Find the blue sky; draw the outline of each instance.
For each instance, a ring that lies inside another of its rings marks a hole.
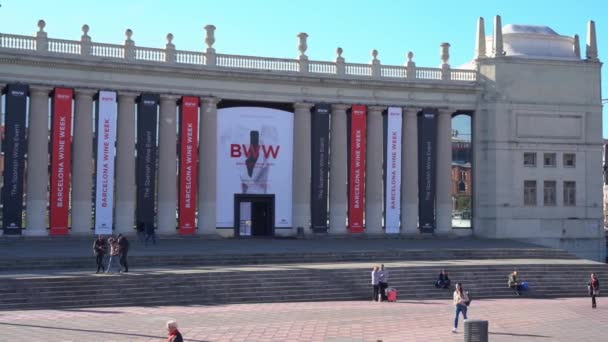
[[[528,24],[549,26],[561,35],[579,34],[584,48],[587,20],[596,20],[600,60],[608,60],[608,1],[592,0],[577,2],[561,0],[460,1],[338,0],[309,0],[305,1],[253,0],[146,1],[138,0],[60,0],[54,1],[0,0],[0,32],[33,35],[37,30],[37,19],[44,19],[49,37],[79,39],[82,33],[80,28],[85,23],[90,26],[89,34],[95,42],[123,43],[124,32],[128,27],[134,31],[133,38],[138,46],[164,47],[166,34],[172,32],[177,49],[201,51],[205,48],[203,25],[213,24],[217,27],[215,49],[221,53],[293,58],[297,56],[297,32],[309,33],[307,56],[316,60],[334,60],[337,46],[344,48],[343,58],[351,62],[369,62],[371,49],[377,49],[382,64],[403,65],[407,51],[414,51],[414,61],[420,66],[434,67],[439,65],[439,43],[450,42],[451,65],[455,68],[473,57],[477,17],[482,16],[486,21],[486,34],[492,34],[493,15],[500,14],[504,24]],[[607,71],[602,71],[603,87],[603,98],[608,98]],[[603,136],[608,138],[608,127],[604,123]],[[608,113],[604,109],[604,122]]]

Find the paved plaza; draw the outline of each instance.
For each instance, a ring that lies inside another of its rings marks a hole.
[[[447,300],[413,301],[402,298],[398,303],[378,303],[361,301],[223,305],[213,306],[125,307],[20,311],[0,311],[0,341],[22,340],[32,341],[161,341],[165,339],[164,323],[170,319],[177,319],[186,341],[198,342],[207,341],[380,341],[464,341],[461,321],[457,335],[450,331],[453,320],[453,305]],[[469,311],[469,318],[490,320],[490,341],[601,341],[608,333],[608,302],[600,298],[598,308],[592,311],[589,298],[545,299],[514,298],[510,299],[473,301]]]

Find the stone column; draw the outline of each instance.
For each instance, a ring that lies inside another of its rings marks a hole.
[[[418,233],[418,212],[419,208],[418,195],[418,133],[417,118],[418,108],[404,108],[403,132],[402,147],[402,182],[401,197],[402,201],[401,214],[401,233],[409,235]]]
[[[30,111],[29,116],[27,156],[26,203],[26,228],[23,234],[31,236],[42,236],[47,235],[47,225],[48,209],[47,211],[49,175],[48,171],[49,159],[48,152],[49,132],[48,128],[49,114],[49,94],[53,89],[49,87],[42,87],[32,86],[30,89]]]
[[[437,160],[436,183],[436,233],[447,233],[451,232],[452,225],[451,220],[452,210],[451,187],[451,164],[452,160],[451,137],[451,116],[454,110],[449,109],[439,109],[439,113],[437,133]]]
[[[331,122],[330,141],[330,184],[329,194],[330,226],[329,233],[334,235],[347,234],[346,220],[347,208],[347,130],[347,118],[346,111],[351,106],[343,104],[336,104],[332,106]]]
[[[75,89],[75,104],[74,125],[73,148],[72,183],[72,192],[71,233],[75,235],[85,235],[92,234],[92,207],[93,167],[94,163],[93,158],[93,95],[97,92],[87,89]]]
[[[368,112],[367,124],[366,153],[365,197],[365,228],[367,234],[380,235],[384,233],[382,224],[383,212],[383,123],[382,112],[387,108],[380,106],[370,106]]]
[[[176,145],[177,141],[176,126],[176,103],[179,97],[174,95],[160,95],[159,143],[158,197],[158,230],[160,234],[167,235],[172,235],[176,234],[177,223],[176,218],[177,189],[177,159]]]
[[[0,93],[1,95],[7,85],[8,84],[3,83],[0,83]],[[2,140],[0,137],[0,151],[2,151]],[[0,229],[0,236],[2,236],[3,231],[4,230]],[[2,108],[2,102],[0,98],[0,108]],[[3,176],[1,172],[0,173],[0,177],[2,177]]]
[[[292,224],[293,228],[303,227],[305,232],[310,232],[311,216],[311,110],[313,104],[309,103],[296,103],[294,106],[295,112],[294,117],[293,156],[293,192],[292,196],[293,200],[293,220]]]
[[[116,178],[116,187],[115,232],[118,233],[133,232],[135,220],[135,197],[136,193],[135,174],[135,99],[138,94],[130,92],[120,92],[118,98],[117,139]]]
[[[217,135],[217,105],[219,99],[212,97],[203,97],[201,100],[201,111],[199,127],[200,136],[199,149],[198,199],[198,234],[211,235],[216,233],[216,191]]]

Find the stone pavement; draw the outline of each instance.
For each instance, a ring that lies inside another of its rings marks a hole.
[[[457,335],[451,332],[454,311],[451,301],[442,300],[422,301],[409,301],[405,297],[396,303],[379,303],[358,301],[222,305],[215,306],[98,308],[59,310],[0,311],[0,341],[163,341],[165,337],[164,324],[168,319],[176,319],[186,341],[324,341],[333,342],[356,341],[464,341],[461,321]],[[598,309],[590,309],[590,298],[544,299],[513,298],[509,299],[473,301],[469,311],[469,318],[490,320],[490,340],[494,342],[511,341],[602,341],[608,334],[608,300],[598,299]]]

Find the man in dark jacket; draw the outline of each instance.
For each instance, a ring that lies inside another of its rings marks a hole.
[[[105,239],[100,235],[98,235],[97,239],[94,241],[93,248],[94,255],[96,256],[97,270],[96,274],[97,273],[104,270],[103,260],[106,253],[107,245]]]
[[[126,237],[121,234],[118,235],[119,255],[120,266],[124,269],[120,271],[123,272],[128,272],[128,267],[127,256],[129,248],[129,242]]]

